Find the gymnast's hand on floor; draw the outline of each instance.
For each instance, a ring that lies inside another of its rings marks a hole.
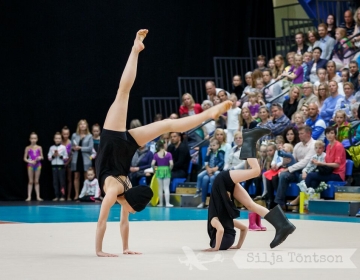
[[[211,248],[207,248],[209,249],[205,249],[202,251],[210,252],[214,251],[218,251],[220,249]]]
[[[107,253],[100,251],[101,252],[97,252],[97,256],[100,257],[118,257],[118,255]]]
[[[240,249],[240,247],[236,246],[232,246],[228,249]]]
[[[143,254],[141,252],[137,252],[129,250],[130,249],[127,249],[123,251],[123,254],[134,255],[138,255]]]

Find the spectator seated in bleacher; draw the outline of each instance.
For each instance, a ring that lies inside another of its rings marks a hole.
[[[329,60],[331,55],[331,53],[335,44],[335,40],[327,34],[327,25],[323,23],[322,23],[318,25],[318,31],[320,38],[320,42],[319,46],[322,51],[321,54],[320,58],[323,59]]]
[[[326,22],[327,28],[327,33],[330,37],[335,38],[335,33],[336,27],[337,29],[335,15],[332,14],[328,14]]]
[[[257,124],[256,120],[252,117],[250,109],[247,107],[243,107],[241,112],[240,119],[240,124],[243,128],[244,129],[251,129],[256,127],[257,125]]]
[[[218,88],[216,88],[215,82],[211,81],[207,81],[205,84],[206,91],[207,95],[207,99],[211,101],[213,101],[214,96],[217,96],[220,91],[224,89]],[[230,96],[230,93],[226,92],[227,95]]]
[[[305,124],[308,126],[312,128],[312,138],[315,140],[319,140],[324,141],[325,137],[325,133],[324,132],[326,128],[326,126],[325,122],[320,116],[318,107],[316,103],[310,103],[308,109],[309,107],[309,111],[308,113],[309,117],[306,121]]]
[[[258,68],[254,69],[256,70],[259,70],[263,72],[266,68],[266,57],[263,55],[259,55],[257,58],[257,63],[256,61]]]
[[[324,152],[325,148],[325,144],[324,142],[320,140],[316,140],[315,143],[315,150],[316,154],[312,156],[309,162],[306,166],[302,171],[301,180],[305,180],[307,176],[310,172],[312,172],[316,171],[318,166],[313,163],[313,160],[320,162],[325,162],[325,158],[326,154]],[[298,196],[292,201],[285,204],[288,206],[298,206],[299,204],[299,196]]]
[[[237,131],[239,131],[240,127],[240,118],[241,110],[237,105],[237,96],[234,94],[230,94],[230,99],[233,103],[232,107],[231,109],[227,111],[227,118],[226,122],[227,126],[227,143],[232,144],[234,140],[234,136]]]
[[[299,183],[299,176],[303,168],[307,165],[311,158],[315,153],[315,140],[311,138],[312,130],[308,125],[303,127],[299,128],[299,134],[300,142],[294,148],[293,154],[294,158],[297,162],[293,165],[285,169],[280,173],[279,178],[279,182],[274,202],[282,206],[285,206],[286,200],[286,191],[290,183],[294,182],[295,183]],[[270,190],[268,187],[268,192],[274,192],[274,189]],[[285,162],[288,161],[284,159]]]
[[[317,31],[315,30],[309,30],[307,33],[308,44],[309,46],[307,50],[309,52],[313,52],[316,47],[319,47],[320,43],[320,37]]]
[[[346,36],[350,36],[354,33],[355,27],[354,17],[352,11],[350,10],[348,10],[344,12],[344,22],[342,22],[339,26],[339,27],[344,29],[346,33]],[[336,36],[336,29],[335,31],[335,38]]]
[[[334,118],[337,111],[341,110],[345,111],[346,115],[348,119],[351,118],[351,104],[355,103],[356,101],[356,99],[354,95],[353,94],[354,91],[353,84],[349,82],[345,82],[343,86],[345,95],[343,99],[339,99],[336,104],[333,117]]]
[[[290,90],[289,94],[289,98],[284,101],[283,104],[283,110],[285,115],[291,120],[293,115],[297,110],[298,105],[301,93],[301,88],[297,86],[293,86]]]
[[[275,71],[271,74],[273,74],[273,79],[277,80],[280,79],[283,72],[285,68],[285,64],[283,56],[279,54],[274,57],[275,65]]]
[[[327,83],[326,76],[327,76],[326,69],[324,68],[319,68],[316,73],[317,75],[318,80],[312,84],[314,84],[314,94],[315,92],[315,88],[316,88],[318,92],[318,86],[323,83]],[[317,95],[316,93],[315,95],[319,97],[318,93]],[[326,68],[326,65],[325,66]]]
[[[245,75],[246,86],[243,91],[240,99],[241,105],[241,106],[246,102],[248,101],[248,94],[253,91],[252,83],[253,85],[252,78],[252,72],[247,72]]]
[[[231,93],[235,93],[238,99],[240,99],[243,93],[244,89],[243,85],[242,84],[242,79],[240,75],[237,74],[233,76],[232,83],[232,89]]]
[[[281,86],[281,82],[277,82],[275,83],[276,80],[272,78],[272,73],[270,69],[265,69],[263,72],[263,77],[262,77],[264,84],[265,87],[263,91],[264,93],[264,97],[266,102],[270,99],[280,95],[282,91]],[[284,97],[280,97],[275,101],[281,103],[284,99]]]
[[[225,160],[225,165],[223,170],[236,170],[245,169],[245,165],[246,161],[244,160],[239,159],[240,154],[243,142],[242,132],[238,131],[234,133],[234,141],[235,145],[232,147],[228,158],[226,162]]]
[[[205,208],[206,198],[209,191],[209,184],[212,185],[216,176],[223,170],[224,164],[224,157],[225,153],[220,148],[219,141],[215,139],[212,139],[206,155],[205,162],[205,169],[198,174],[197,179],[197,189],[195,197],[199,196],[202,192],[202,202],[198,206],[198,208]]]
[[[305,36],[303,32],[300,31],[295,34],[295,39],[296,45],[292,46],[290,49],[290,51],[295,53],[298,54],[302,55],[307,51],[308,47],[305,43]]]
[[[346,155],[345,150],[341,143],[338,141],[336,139],[337,132],[335,127],[327,127],[325,131],[326,138],[329,143],[326,148],[325,162],[321,162],[317,160],[313,159],[312,163],[317,166],[318,172],[310,172],[306,177],[305,182],[307,187],[310,187],[315,189],[319,186],[320,182],[337,181],[345,181],[346,161]]]
[[[305,104],[309,105],[311,103],[318,102],[318,98],[313,92],[313,84],[309,82],[305,82],[303,85],[303,96],[299,101],[297,109],[297,111],[300,111],[301,107]]]
[[[336,43],[333,49],[332,53],[332,57],[331,59],[335,62],[336,66],[336,70],[339,71],[343,70],[344,68],[348,68],[351,60],[352,56],[348,56],[352,53],[353,49],[353,46],[351,42],[347,40],[346,31],[344,28],[337,28],[335,33]]]
[[[228,159],[230,154],[231,149],[231,145],[228,143],[227,142],[227,136],[224,130],[219,128],[218,127],[215,131],[213,138],[214,138],[219,141],[220,149],[220,150],[224,151],[225,155],[225,163]]]
[[[150,183],[150,179],[152,174],[146,173],[144,171],[149,168],[151,167],[151,163],[153,158],[153,152],[150,151],[150,148],[145,145],[144,145],[140,147],[139,147],[135,153],[132,159],[131,164],[129,175],[128,175],[132,185],[137,186],[139,181],[141,177],[148,177],[147,179],[147,183]]]
[[[209,139],[210,135],[212,135],[214,132],[216,128],[216,126],[215,121],[212,120],[203,126],[206,131],[204,139]],[[213,105],[213,103],[209,100],[204,100],[201,106],[203,111],[204,111],[212,107]]]
[[[326,125],[329,125],[330,120],[332,120],[332,118],[335,108],[337,101],[344,98],[340,95],[338,93],[338,85],[336,81],[330,81],[329,84],[330,90],[330,94],[331,94],[324,102],[324,104],[320,113],[321,118],[325,121]]]
[[[336,129],[337,139],[340,143],[344,140],[348,139],[349,136],[350,124],[346,121],[347,117],[345,111],[341,110],[338,110],[335,114],[335,119],[334,117],[335,124],[332,126]]]
[[[271,106],[272,120],[273,121],[269,123],[269,128],[272,132],[272,136],[276,136],[281,134],[285,128],[289,126],[291,122],[288,117],[284,114],[281,104],[277,103],[273,103]]]
[[[297,129],[292,126],[290,126],[286,128],[282,134],[283,137],[285,141],[285,143],[288,143],[291,144],[294,148],[296,144],[300,142],[298,131]]]
[[[330,60],[329,60],[326,65],[327,76],[327,80],[328,82],[333,81],[337,81],[335,82],[339,83],[341,82],[341,78],[338,74],[337,76],[336,67],[336,65],[334,61]]]
[[[354,102],[356,103],[351,104],[351,116],[349,120],[350,122],[354,122],[359,121],[359,116],[358,112],[360,108],[359,107],[360,103],[358,102]]]
[[[187,174],[190,161],[190,152],[188,147],[187,144],[181,141],[181,134],[178,132],[171,132],[170,137],[171,143],[168,147],[167,151],[171,153],[172,155],[174,165],[171,171],[171,178],[187,178]]]
[[[299,111],[301,112],[296,112],[293,116],[293,117],[294,120],[292,124],[295,129],[298,129],[304,126],[305,124],[306,118],[303,112]],[[306,105],[303,106],[303,107],[304,108]]]
[[[349,81],[354,85],[354,89],[356,92],[359,91],[359,74],[358,63],[355,61],[353,59],[350,63],[349,68],[350,76]]]
[[[191,94],[189,93],[185,93],[182,97],[182,104],[179,109],[179,114],[181,118],[184,114],[190,115],[193,115],[201,113],[203,111],[200,104],[196,103],[195,102]]]
[[[318,70],[323,68],[324,70],[326,67],[326,63],[329,62],[325,59],[320,58],[321,56],[322,51],[319,47],[315,47],[313,51],[312,56],[313,60],[309,62],[307,70],[305,74],[305,80],[314,84],[315,82],[319,80],[319,76],[318,78],[317,73]]]
[[[293,63],[287,73],[285,70],[282,75],[282,77],[287,77],[290,82],[291,80],[293,84],[298,85],[302,85],[302,84],[304,80],[304,70],[302,66],[303,60],[303,58],[301,54],[295,54],[294,57],[294,63]]]
[[[324,102],[330,95],[329,88],[327,84],[328,83],[321,83],[318,87],[318,101],[317,103],[319,111],[320,112],[323,106]]]
[[[257,123],[257,127],[270,129],[271,124],[270,123],[272,122],[270,118],[270,114],[269,110],[267,106],[264,105],[259,108],[259,117],[260,121],[261,122]],[[265,141],[270,140],[272,136],[271,135],[267,135],[263,137],[259,140],[260,145],[263,141]]]

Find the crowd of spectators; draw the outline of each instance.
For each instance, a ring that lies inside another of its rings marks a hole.
[[[214,81],[207,81],[204,86],[206,93],[200,103],[196,103],[190,92],[182,95],[182,104],[178,111],[171,114],[168,119],[181,118],[200,113],[219,103],[229,100],[233,101],[233,107],[216,120],[211,120],[185,137],[179,132],[170,132],[139,148],[132,161],[129,177],[133,185],[139,184],[139,180],[145,176],[148,185],[157,166],[153,161],[158,145],[170,153],[173,163],[171,167],[171,178],[187,178],[190,160],[199,165],[199,171],[197,177],[197,195],[202,194],[202,201],[198,208],[206,207],[206,196],[216,175],[222,170],[247,169],[246,161],[239,160],[238,156],[242,148],[242,130],[258,127],[270,128],[272,134],[265,137],[258,143],[260,166],[266,175],[244,183],[246,190],[254,182],[257,198],[266,200],[270,209],[277,204],[286,207],[286,190],[290,183],[304,180],[310,186],[316,188],[319,183],[329,177],[333,181],[344,181],[346,160],[355,151],[345,152],[360,140],[360,125],[350,134],[350,128],[356,125],[359,120],[360,89],[359,74],[360,35],[356,36],[360,30],[360,7],[353,16],[351,10],[344,13],[344,21],[339,27],[335,27],[335,19],[333,15],[329,15],[326,23],[322,23],[305,34],[301,32],[295,33],[295,44],[286,55],[286,63],[283,56],[279,54],[272,58],[260,54],[257,58],[257,68],[248,73],[233,73],[232,88],[226,89],[218,88]],[[80,173],[84,173],[90,184],[88,173],[89,168],[93,169],[100,137],[100,127],[94,124],[91,134],[86,121],[81,119],[75,132],[69,140],[70,133],[66,127],[59,133],[55,134],[55,146],[49,151],[48,158],[53,166],[55,200],[71,199],[72,185],[75,191],[75,201],[80,195]],[[31,145],[26,148],[24,158],[28,165],[29,174],[28,201],[31,197],[33,183],[40,201],[38,181],[41,169],[42,151],[36,143],[37,138],[35,132],[30,137]],[[96,186],[93,191],[82,193],[82,196],[93,196],[95,202],[100,195]],[[130,125],[130,129],[141,125],[140,120],[133,120]],[[158,113],[153,121],[162,120],[162,116]],[[60,155],[59,144],[67,154]],[[294,199],[289,205],[297,205],[298,199]]]

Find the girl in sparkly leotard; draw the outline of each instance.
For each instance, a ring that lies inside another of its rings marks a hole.
[[[29,179],[28,186],[28,196],[26,201],[30,201],[33,187],[33,184],[35,184],[36,197],[38,201],[43,201],[40,197],[40,192],[39,179],[41,172],[41,160],[43,160],[43,154],[41,146],[37,145],[38,137],[36,133],[32,132],[30,135],[30,139],[31,144],[25,148],[24,156],[24,160],[27,164],[28,175]]]

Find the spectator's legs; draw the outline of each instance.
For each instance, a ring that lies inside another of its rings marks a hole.
[[[231,146],[234,140],[234,135],[237,130],[231,129],[227,129],[227,138],[226,136],[227,140],[227,144],[228,142]]]
[[[288,187],[291,182],[297,182],[298,178],[298,177],[296,174],[288,172],[281,172],[279,178],[279,182],[277,190],[277,192],[274,202],[282,206],[284,206],[286,203],[286,191]]]
[[[65,167],[61,167],[58,172],[59,172],[60,191],[60,199],[61,201],[65,200],[65,194],[66,178],[66,171]]]
[[[77,200],[79,197],[80,181],[80,172],[74,172],[74,185],[75,195],[74,200]]]
[[[187,177],[186,172],[185,172],[182,170],[175,170],[177,171],[172,170],[171,173],[171,178],[185,178]]]
[[[200,193],[201,191],[203,177],[207,174],[207,171],[205,170],[201,171],[197,176],[197,193]]]
[[[309,189],[309,187],[316,189],[319,186],[320,182],[337,181],[343,181],[339,175],[333,173],[329,175],[321,175],[317,172],[310,172],[307,176],[305,180],[306,185]]]
[[[203,176],[201,187],[202,185],[202,203],[205,205],[206,200],[209,189],[209,186],[210,178],[208,174],[205,174],[204,178]]]
[[[59,193],[59,174],[58,170],[59,171],[57,167],[52,167],[53,183],[54,192],[55,194],[55,199],[54,197],[53,201],[58,201],[59,199],[60,194]]]
[[[72,183],[72,174],[70,166],[70,164],[66,165],[68,166],[65,166],[66,173],[67,185],[67,200],[71,200]]]
[[[165,203],[166,207],[171,207],[174,205],[170,204],[170,178],[164,178],[163,181],[163,185],[165,196]]]
[[[158,183],[158,190],[159,202],[158,207],[162,207],[163,205],[163,197],[164,183],[164,179],[158,178],[157,177]]]

